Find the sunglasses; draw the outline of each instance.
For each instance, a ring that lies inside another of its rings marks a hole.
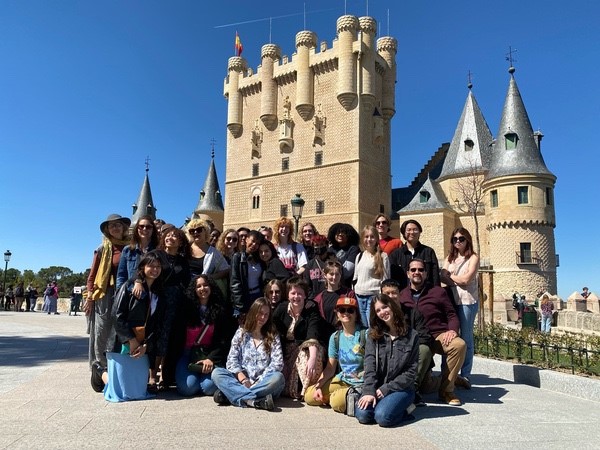
[[[199,228],[194,228],[189,230],[190,234],[196,234],[200,233],[204,231],[204,227],[197,227]]]
[[[451,240],[452,243],[454,244],[458,242],[458,243],[462,243],[466,241],[466,238],[463,236],[459,236],[457,237],[453,237]]]
[[[155,227],[152,225],[147,225],[141,224],[137,226],[138,229],[145,230],[153,229]]]
[[[354,314],[356,311],[356,309],[351,307],[348,308],[344,307],[338,307],[337,310],[339,313],[344,314]]]
[[[425,268],[409,268],[410,272],[415,273],[413,272],[418,272],[420,273],[425,272]]]
[[[376,223],[375,221],[376,225],[387,225],[387,221],[376,221]]]
[[[238,238],[236,237],[227,237],[229,236],[225,237],[225,240],[231,242],[237,242],[238,240]]]

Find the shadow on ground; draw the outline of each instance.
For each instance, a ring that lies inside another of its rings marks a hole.
[[[3,336],[0,340],[0,367],[6,366],[27,367],[31,367],[44,364],[55,361],[68,361],[83,360],[87,359],[88,349],[88,337],[77,337],[53,335],[42,337],[16,336]]]

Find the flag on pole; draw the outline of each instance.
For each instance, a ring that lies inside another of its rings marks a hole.
[[[243,47],[239,36],[236,30],[235,44],[234,49],[235,47],[235,52],[236,56],[241,56],[242,50],[243,52]]]

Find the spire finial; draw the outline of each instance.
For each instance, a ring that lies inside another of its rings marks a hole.
[[[211,142],[211,158],[213,158],[214,160],[215,152],[214,147],[216,142],[214,138],[212,138],[210,142]]]
[[[472,79],[472,73],[469,69],[468,74],[468,82],[467,86],[469,90],[471,90],[473,86]]]
[[[514,57],[514,53],[518,52],[517,51],[517,50],[512,48],[512,46],[509,46],[509,51],[506,55],[506,60],[509,61],[510,66],[508,70],[508,72],[512,75],[515,71],[516,70],[513,63],[517,61]]]
[[[148,155],[145,160],[145,165],[146,167],[145,170],[147,174],[149,171],[149,165],[150,159]]]

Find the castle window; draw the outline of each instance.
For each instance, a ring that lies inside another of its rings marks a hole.
[[[325,210],[324,200],[317,200],[316,203],[316,209],[315,207],[316,214],[324,214]]]
[[[550,206],[551,205],[553,204],[553,192],[552,188],[547,187],[545,191],[546,196],[545,194],[546,205]]]
[[[496,190],[492,190],[490,193],[490,203],[491,207],[498,207],[498,191]]]
[[[282,159],[282,171],[285,172],[289,170],[289,158],[287,157],[283,158]]]
[[[424,190],[420,192],[420,197],[419,202],[423,204],[428,202],[431,196],[431,195],[428,191]]]
[[[287,217],[288,211],[288,206],[287,204],[284,204],[280,205],[280,216],[283,217]]]
[[[253,163],[252,166],[252,176],[254,177],[258,177],[259,175],[259,163]]]
[[[472,151],[474,147],[474,142],[470,139],[468,139],[464,141],[464,150],[467,151]]]
[[[533,262],[532,255],[531,243],[527,242],[523,242],[521,243],[520,244],[520,248],[519,261],[522,263],[526,264],[531,263]]]
[[[321,166],[323,163],[323,152],[321,151],[317,151],[316,153],[315,151],[314,164],[316,166]]]
[[[516,149],[517,146],[518,138],[517,134],[513,133],[508,133],[504,136],[505,138],[505,149],[509,150],[513,149]]]
[[[380,204],[379,207],[379,212],[380,214],[384,214],[385,212],[385,208],[383,204]]]
[[[528,187],[526,186],[518,186],[517,188],[518,200],[518,204],[527,204],[529,203],[528,194]]]
[[[254,195],[252,201],[252,209],[259,209],[260,207],[260,196],[258,195]]]

